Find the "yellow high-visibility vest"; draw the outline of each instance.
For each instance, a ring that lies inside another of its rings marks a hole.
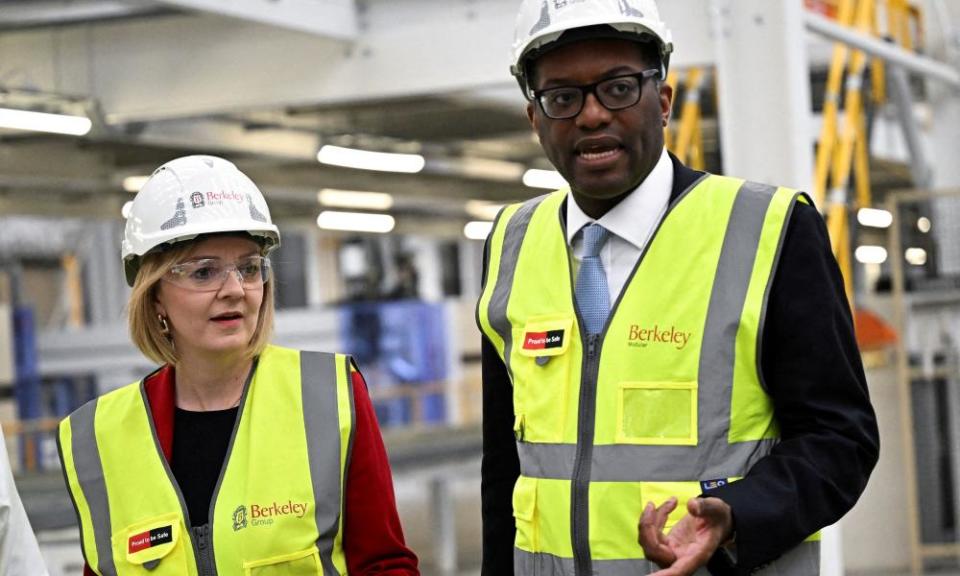
[[[566,189],[503,209],[488,240],[487,272],[478,308],[478,324],[504,362],[512,382],[515,426],[521,473],[513,492],[513,507],[516,524],[515,559],[516,575],[613,576],[644,574],[651,568],[638,542],[638,522],[645,503],[678,495],[680,504],[667,523],[667,531],[686,513],[685,502],[713,486],[739,479],[778,442],[779,434],[770,397],[765,392],[759,366],[759,351],[766,304],[786,226],[797,201],[809,202],[800,192],[706,174],[673,202],[611,310],[602,334],[587,336],[576,311],[569,253],[560,212]],[[782,557],[772,568],[778,574],[801,575],[818,574],[819,548],[816,535]]]
[[[158,442],[143,383],[133,383],[87,403],[61,422],[58,440],[66,480],[80,521],[82,547],[87,564],[100,576],[152,575],[229,576],[279,575],[283,574],[346,575],[346,565],[342,542],[345,473],[352,444],[354,411],[349,357],[269,346],[262,354],[245,390],[219,483],[212,498],[209,524],[191,529],[187,510]]]

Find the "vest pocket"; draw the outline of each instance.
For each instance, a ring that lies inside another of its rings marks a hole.
[[[617,422],[616,439],[617,443],[656,445],[696,445],[698,440],[697,421],[697,381],[687,381],[685,382],[626,382],[619,385],[617,408]]]
[[[172,513],[135,523],[115,533],[112,538],[112,544],[119,574],[162,576],[163,575],[181,575],[187,573],[187,553],[183,535],[183,528],[179,513]]]
[[[318,552],[315,546],[301,551],[259,560],[243,562],[244,576],[322,576],[323,572]]]
[[[573,339],[573,318],[569,316],[548,315],[529,318],[522,326],[513,328],[514,345],[511,354],[510,368],[513,373],[515,422],[515,433],[519,441],[536,442],[561,442],[566,432],[570,390],[572,356],[571,343]]]
[[[515,485],[512,499],[516,530],[515,547],[529,552],[539,552],[539,542],[537,508],[537,479],[520,475]]]

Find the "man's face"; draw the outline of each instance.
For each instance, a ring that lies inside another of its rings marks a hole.
[[[659,159],[663,145],[663,130],[669,115],[672,99],[672,89],[651,79],[642,84],[640,101],[632,107],[615,111],[607,110],[592,93],[587,96],[579,114],[573,118],[556,120],[546,117],[537,102],[530,102],[527,111],[530,121],[548,158],[570,184],[577,203],[589,215],[598,219],[645,179]],[[645,61],[640,46],[632,41],[613,39],[598,39],[578,42],[557,48],[541,56],[533,65],[534,88],[538,90],[564,86],[589,84],[616,76],[641,72],[658,64]]]

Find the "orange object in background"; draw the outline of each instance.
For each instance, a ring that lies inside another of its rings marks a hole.
[[[838,6],[836,0],[805,0],[805,6],[807,10],[824,15],[829,18],[833,19],[837,19]]]
[[[856,338],[861,351],[871,351],[880,350],[896,343],[898,339],[896,331],[882,318],[878,315],[865,309],[856,309],[854,316]]]

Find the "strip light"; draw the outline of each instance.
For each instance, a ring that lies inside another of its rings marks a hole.
[[[406,173],[417,173],[423,170],[425,163],[424,157],[417,154],[404,154],[377,152],[328,145],[323,145],[317,155],[318,161],[324,164],[367,170]]]
[[[866,264],[881,264],[887,260],[887,252],[885,248],[881,246],[869,245],[864,245],[856,248],[855,253],[855,258],[860,262]]]
[[[52,133],[80,136],[86,135],[92,129],[92,123],[90,119],[84,116],[64,115],[4,108],[0,108],[0,128]]]
[[[151,176],[141,175],[129,176],[124,178],[122,182],[122,186],[125,191],[132,193],[137,193],[149,179]]]
[[[905,258],[908,263],[915,266],[924,266],[927,262],[927,253],[925,249],[916,247],[907,248],[905,252]]]
[[[494,220],[499,212],[503,207],[503,205],[479,200],[468,200],[465,205],[465,210],[469,215],[482,220],[486,220],[490,221]]]
[[[892,214],[887,210],[868,208],[863,208],[858,211],[857,218],[860,224],[867,227],[882,228],[887,228],[892,224],[893,218]]]
[[[319,191],[318,196],[318,202],[326,206],[360,209],[377,210],[386,210],[392,207],[394,202],[392,196],[386,193],[343,190],[333,189],[326,188]]]
[[[559,189],[567,186],[567,183],[561,175],[557,171],[536,169],[529,169],[524,174],[522,180],[523,184],[529,187],[536,188],[541,188],[553,190]]]
[[[491,232],[493,226],[493,222],[487,221],[471,221],[465,225],[463,232],[466,238],[473,240],[485,240]]]
[[[392,231],[395,225],[395,220],[391,215],[336,211],[322,211],[317,219],[317,226],[323,229],[358,232],[385,233]]]

